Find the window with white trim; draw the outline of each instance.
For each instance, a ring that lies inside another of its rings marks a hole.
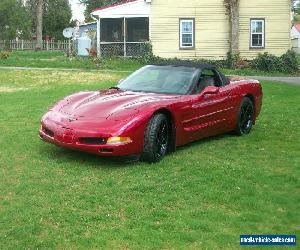
[[[180,19],[180,48],[183,49],[190,49],[194,48],[194,19]]]
[[[250,29],[251,34],[250,41],[250,47],[253,48],[264,48],[265,46],[265,20],[263,19],[251,19],[250,22],[251,22]]]

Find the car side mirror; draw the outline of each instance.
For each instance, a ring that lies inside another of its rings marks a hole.
[[[120,79],[118,82],[118,84],[122,83],[124,80],[125,79]]]
[[[201,96],[210,95],[216,94],[219,93],[219,88],[214,86],[208,86],[201,92]]]

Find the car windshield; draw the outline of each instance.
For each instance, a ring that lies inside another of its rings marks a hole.
[[[198,69],[190,67],[178,66],[151,66],[146,66],[137,71],[132,74],[118,85],[117,87],[124,90],[139,92],[163,93],[168,94],[187,94],[191,89],[195,82],[196,82],[199,71]]]

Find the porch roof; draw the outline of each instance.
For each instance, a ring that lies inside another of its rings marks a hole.
[[[102,7],[97,9],[92,12],[92,15],[97,16],[100,18],[121,18],[126,17],[130,18],[131,17],[149,17],[150,13],[150,3],[148,3],[144,0],[127,0],[127,1]]]

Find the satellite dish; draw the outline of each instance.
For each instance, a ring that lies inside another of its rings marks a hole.
[[[63,30],[63,36],[66,38],[71,38],[72,37],[74,32],[74,28],[70,27]]]

